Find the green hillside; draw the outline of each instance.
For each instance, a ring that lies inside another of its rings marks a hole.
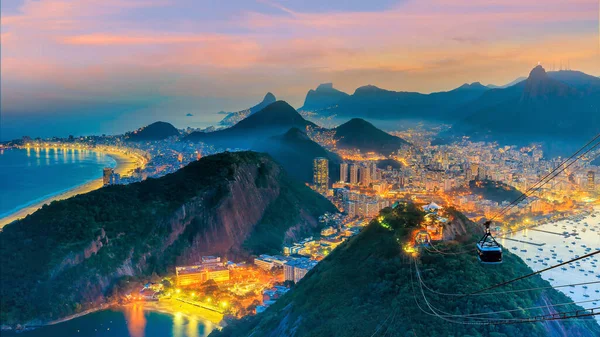
[[[373,220],[364,231],[335,250],[289,292],[263,313],[229,325],[220,332],[214,332],[210,336],[296,336],[336,336],[340,337],[361,336],[495,336],[599,336],[600,328],[593,319],[526,324],[486,326],[474,324],[456,324],[431,315],[423,298],[411,258],[401,247],[414,227],[422,220],[422,213],[410,205],[393,209],[383,209],[383,221]],[[517,256],[506,252],[504,264],[485,267],[478,262],[471,243],[447,244],[436,247],[448,255],[421,252],[416,258],[423,281],[432,290],[443,293],[467,293],[532,272]],[[498,314],[478,316],[496,319],[521,318],[544,314],[547,310],[514,310],[520,308],[542,306],[547,303],[567,303],[572,301],[554,289],[540,290],[461,298],[438,295],[424,289],[427,299],[436,309],[453,315],[505,311]],[[539,277],[532,277],[501,289],[510,290],[545,287],[550,285]],[[575,305],[560,306],[561,311],[574,310]],[[469,323],[482,322],[477,318]],[[455,317],[450,320],[465,321]]]
[[[224,256],[272,252],[281,248],[286,239],[286,232],[292,227],[300,234],[318,231],[318,215],[337,210],[330,202],[304,185],[288,177],[284,170],[268,156],[252,152],[237,152],[207,156],[172,174],[134,184],[109,186],[65,200],[53,202],[24,219],[5,226],[0,234],[0,324],[28,323],[32,321],[43,322],[65,316],[104,302],[119,289],[119,282],[135,277],[173,272],[176,264],[197,261],[198,256],[214,254]]]

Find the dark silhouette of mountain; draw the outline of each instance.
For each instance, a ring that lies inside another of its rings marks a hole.
[[[387,155],[397,150],[401,147],[410,144],[399,137],[393,136],[377,128],[370,123],[360,118],[354,118],[349,121],[335,128],[337,143],[337,148],[357,149],[363,152],[374,152]]]
[[[571,151],[576,144],[581,145],[600,131],[600,91],[595,91],[595,80],[573,73],[549,76],[541,66],[536,66],[525,81],[504,89],[494,89],[486,92],[479,98],[461,107],[461,114],[468,116],[455,124],[449,135],[461,136],[466,135],[475,140],[493,140],[508,144],[524,145],[533,142],[543,142],[551,154],[565,154]],[[574,83],[584,90],[579,90],[566,82]]]
[[[303,107],[298,110],[305,111],[319,111],[328,109],[337,105],[339,101],[348,96],[348,94],[333,88],[333,83],[325,83],[319,85],[315,90],[311,90],[307,93]]]
[[[220,112],[223,114],[228,114],[222,120],[218,123],[223,126],[232,126],[248,116],[257,112],[263,109],[270,104],[276,102],[276,97],[272,93],[268,92],[265,96],[261,102],[254,106],[247,109],[236,112],[228,112],[230,113]]]
[[[583,309],[579,306],[568,304],[573,301],[538,276],[523,279],[510,290],[541,289],[537,291],[508,292],[498,296],[473,296],[461,299],[434,293],[466,294],[533,272],[520,258],[505,249],[502,264],[491,267],[481,265],[472,249],[481,229],[457,211],[449,210],[449,223],[444,226],[444,233],[452,233],[454,239],[444,236],[448,241],[435,245],[445,253],[441,254],[428,249],[422,249],[413,257],[402,249],[410,241],[424,219],[423,213],[413,205],[400,204],[394,209],[386,208],[357,235],[340,245],[308,273],[283,296],[259,315],[247,317],[212,332],[210,337],[283,336],[307,337],[312,336],[360,337],[369,336],[495,336],[499,337],[518,336],[543,337],[564,336],[594,337],[600,335],[600,328],[593,318],[581,320],[495,325],[490,332],[490,326],[476,324],[489,320],[519,319]],[[481,320],[466,320],[460,316],[477,314],[491,313]],[[565,306],[551,308],[553,304],[566,304]],[[540,308],[524,311],[518,308]],[[435,310],[439,318],[430,311]]]
[[[184,141],[199,141],[215,145],[220,147],[241,148],[251,148],[256,141],[263,140],[276,135],[281,134],[294,127],[304,129],[308,126],[316,127],[316,125],[306,120],[292,107],[284,101],[278,101],[267,106],[263,109],[255,113],[250,115],[233,126],[225,129],[207,133],[201,132],[194,132],[186,137]]]
[[[527,79],[527,77],[523,76],[522,76],[504,85],[495,85],[491,84],[487,85],[488,88],[493,89],[506,88],[517,84]]]
[[[428,94],[413,92],[399,92],[382,89],[372,85],[360,87],[351,95],[341,99],[336,106],[328,109],[327,113],[342,116],[347,116],[384,119],[422,119],[438,121],[454,121],[464,116],[456,116],[456,108],[479,97],[490,89],[476,82],[471,84],[465,84],[455,89],[445,92],[439,92]]]
[[[127,140],[132,141],[151,141],[162,140],[172,136],[176,136],[179,135],[179,131],[170,123],[158,121],[147,126],[139,129],[135,131],[127,133],[125,136]]]
[[[579,71],[565,70],[560,71],[548,72],[548,77],[562,82],[576,89],[585,93],[592,93],[600,91],[600,78],[594,76],[588,75],[584,73]]]
[[[327,151],[320,145],[310,139],[304,131],[294,127],[282,135],[275,136],[257,144],[253,149],[261,152],[265,152],[272,156],[291,176],[301,181],[312,183],[313,160],[318,157],[323,157],[329,159],[329,174],[333,182],[339,175],[339,165],[342,161],[340,157],[334,153]]]
[[[16,325],[33,321],[39,324],[80,312],[124,295],[131,291],[130,286],[148,279],[154,272],[160,275],[173,274],[174,266],[196,263],[199,256],[212,255],[234,258],[246,257],[250,254],[272,254],[280,251],[283,244],[291,242],[294,236],[312,235],[320,231],[318,217],[325,212],[333,212],[337,210],[328,200],[289,176],[283,168],[266,155],[253,152],[226,153],[203,157],[172,174],[134,184],[109,186],[61,201],[55,201],[23,219],[5,226],[0,233],[0,310],[0,324]]]

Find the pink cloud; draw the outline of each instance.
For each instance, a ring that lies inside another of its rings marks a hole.
[[[228,38],[224,36],[216,34],[179,35],[147,33],[142,35],[134,35],[98,34],[91,34],[68,36],[59,37],[58,41],[65,44],[82,45],[145,45],[168,44],[196,43],[213,42]]]

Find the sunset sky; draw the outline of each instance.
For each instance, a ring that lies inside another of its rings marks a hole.
[[[600,76],[599,0],[403,0],[353,0],[339,1],[307,0],[214,0],[1,0],[2,141],[27,134],[31,136],[122,132],[156,120],[172,121],[178,127],[204,125],[219,118],[215,112],[240,110],[256,103],[269,91],[299,108],[307,91],[324,82],[333,82],[335,87],[350,93],[360,86],[370,84],[391,90],[428,92],[452,89],[466,82],[504,84],[526,74],[540,61],[548,71],[563,64],[596,76]]]

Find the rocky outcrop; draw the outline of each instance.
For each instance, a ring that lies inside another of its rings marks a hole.
[[[50,271],[50,278],[53,279],[59,274],[68,268],[75,266],[79,264],[93,255],[95,255],[104,245],[108,244],[108,239],[104,230],[105,229],[100,229],[100,232],[96,238],[80,251],[70,251],[67,255],[55,268]]]

